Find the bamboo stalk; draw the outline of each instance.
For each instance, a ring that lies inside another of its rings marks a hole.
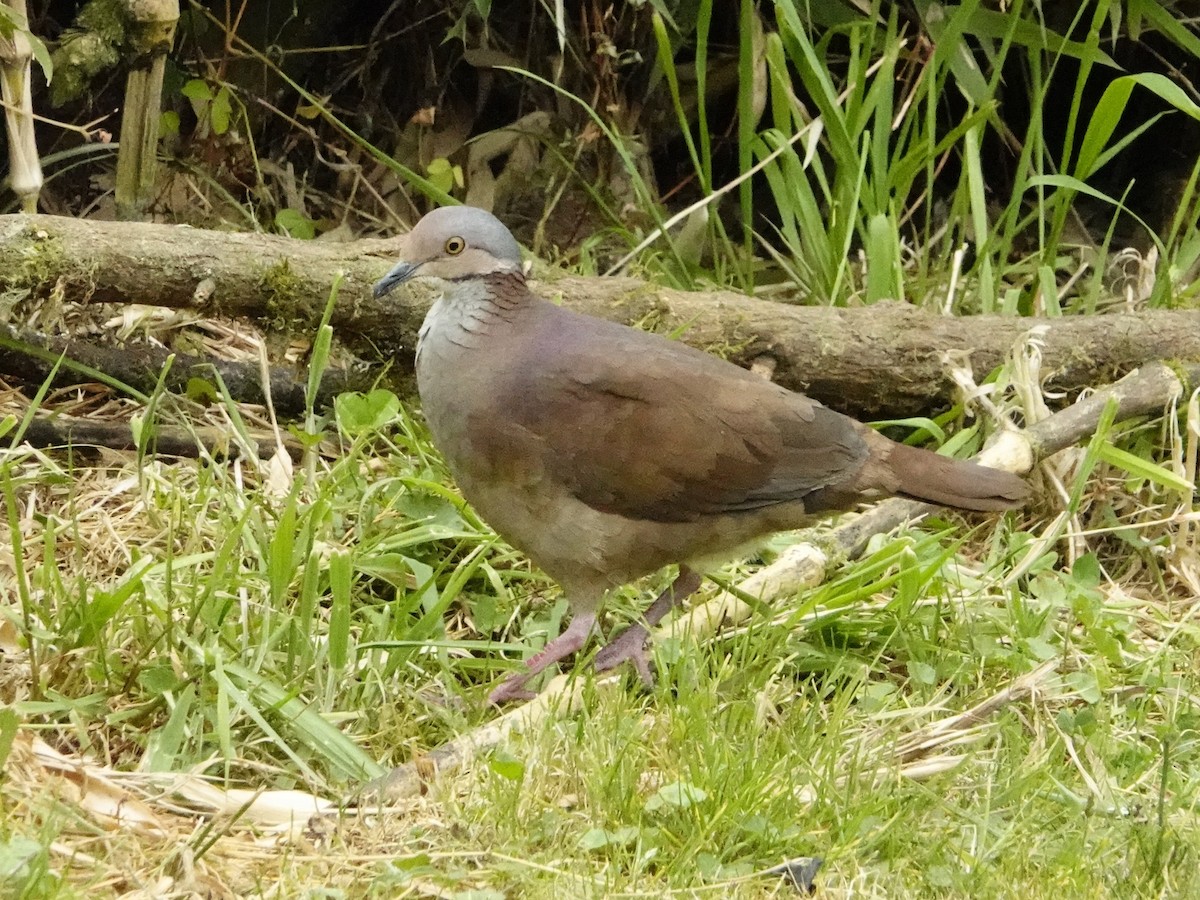
[[[179,0],[128,0],[130,23],[127,41],[135,60],[128,73],[120,136],[115,192],[118,217],[124,220],[140,219],[153,196],[157,172],[157,150],[163,79],[167,54],[172,45],[179,16]]]
[[[31,92],[32,48],[27,29],[28,21],[26,0],[4,0],[6,6],[16,14],[22,24],[10,37],[0,36],[0,94],[3,98],[9,153],[10,187],[20,200],[22,212],[36,214],[43,178],[35,135]]]

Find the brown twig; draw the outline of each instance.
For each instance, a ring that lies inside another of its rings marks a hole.
[[[129,423],[124,421],[101,421],[65,416],[37,416],[31,420],[22,437],[23,442],[38,448],[65,447],[100,447],[123,451],[132,451],[138,449],[138,442]],[[198,458],[203,451],[214,457],[230,459],[237,458],[241,451],[229,433],[217,428],[198,428],[193,431],[160,425],[155,427],[147,443],[148,449],[153,455]],[[259,458],[266,459],[275,454],[275,443],[271,433],[254,434],[254,450]],[[294,459],[299,459],[304,450],[297,442],[285,440],[284,447]]]
[[[178,353],[146,344],[134,344],[118,347],[53,336],[0,324],[0,375],[11,375],[29,384],[39,384],[49,377],[60,357],[101,373],[141,393],[148,394],[155,390],[168,360],[174,358],[165,382],[165,389],[177,393],[186,393],[191,379],[211,381],[219,374],[233,400],[261,405],[264,401],[260,364],[223,360]],[[305,410],[305,379],[299,374],[280,368],[270,370],[270,396],[275,409],[281,416],[297,416]],[[315,403],[318,408],[328,406],[336,395],[345,391],[368,389],[372,383],[373,373],[365,369],[361,371],[330,369],[325,372]],[[55,387],[95,381],[95,377],[77,367],[62,364],[54,375]]]

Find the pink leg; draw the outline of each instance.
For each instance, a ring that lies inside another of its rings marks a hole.
[[[595,613],[580,613],[574,615],[566,630],[525,662],[526,670],[509,677],[489,695],[488,702],[498,706],[514,700],[529,700],[536,696],[536,692],[524,690],[526,682],[552,664],[579,650],[586,641],[594,625],[596,617]]]
[[[671,585],[661,593],[643,615],[643,621],[633,624],[606,644],[596,656],[595,667],[598,672],[608,671],[627,660],[633,664],[645,685],[651,686],[654,681],[645,649],[649,628],[654,626],[673,608],[699,588],[703,577],[685,566],[681,566],[677,577]]]

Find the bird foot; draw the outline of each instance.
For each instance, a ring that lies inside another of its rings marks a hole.
[[[549,643],[538,653],[526,660],[525,665],[526,670],[507,679],[489,695],[488,702],[498,706],[514,700],[530,700],[537,696],[537,692],[524,690],[526,682],[552,664],[579,650],[585,642],[595,622],[595,613],[584,613],[575,615],[563,633]]]
[[[595,669],[600,672],[609,671],[627,660],[632,664],[646,687],[652,687],[655,680],[646,648],[649,633],[648,628],[657,625],[668,612],[678,605],[698,588],[701,582],[701,575],[687,566],[681,566],[677,577],[673,583],[661,593],[645,612],[641,621],[629,627],[598,651],[595,661]]]
[[[648,636],[648,630],[642,625],[636,624],[629,627],[606,644],[597,654],[594,664],[598,672],[608,671],[627,661],[633,665],[646,688],[653,686],[655,679],[645,646]]]
[[[491,705],[500,706],[516,701],[526,701],[531,700],[537,696],[537,692],[525,689],[524,685],[531,676],[527,673],[522,673],[506,680],[489,694],[487,702]]]

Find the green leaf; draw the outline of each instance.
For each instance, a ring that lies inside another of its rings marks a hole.
[[[44,42],[36,35],[31,32],[26,17],[10,6],[0,4],[0,35],[10,41],[17,32],[22,32],[28,41],[32,55],[44,73],[47,84],[51,81],[53,73],[53,62],[50,54]]]
[[[346,666],[349,656],[349,642],[352,574],[353,570],[351,554],[344,550],[337,550],[331,554],[328,563],[331,599],[330,618],[328,639],[330,666],[339,670]]]
[[[339,427],[347,435],[354,436],[378,430],[396,420],[401,405],[398,397],[391,391],[384,389],[375,389],[366,394],[359,392],[350,392],[339,395],[335,401],[335,411]]]
[[[1061,317],[1062,313],[1059,298],[1056,271],[1051,265],[1040,265],[1037,270],[1039,292],[1042,299],[1042,304],[1047,318]]]
[[[181,766],[179,756],[188,736],[190,714],[197,695],[197,687],[194,681],[187,684],[175,699],[169,719],[165,725],[149,736],[143,764],[148,771],[157,772],[178,771]]]
[[[317,775],[264,717],[262,703],[278,717],[291,735],[318,754],[342,777],[361,780],[381,776],[385,770],[350,739],[306,702],[295,696],[293,690],[243,665],[225,661],[221,666],[214,665],[209,675],[224,692],[229,702],[246,714],[277,748],[293,762],[304,777],[318,781]],[[231,744],[221,750],[231,757],[235,755]],[[228,721],[218,723],[218,729],[230,730]]]
[[[207,406],[219,402],[220,396],[215,386],[208,380],[196,377],[192,377],[187,380],[185,392],[188,399],[203,406]]]
[[[304,240],[312,240],[316,235],[316,227],[314,221],[300,211],[290,207],[278,211],[275,218],[275,224],[278,229],[293,238]]]
[[[1140,16],[1144,16],[1147,22],[1193,57],[1200,56],[1200,39],[1184,25],[1180,12],[1172,12],[1155,0],[1141,0],[1135,5],[1131,4]],[[1135,27],[1132,21],[1134,11],[1131,7],[1131,31]],[[1133,34],[1135,40],[1139,37]]]
[[[126,602],[135,592],[143,589],[143,579],[154,563],[153,557],[146,556],[134,562],[111,590],[97,590],[92,596],[83,613],[83,618],[77,640],[84,645],[94,644],[104,626],[113,618]]]
[[[919,684],[930,686],[936,683],[937,677],[936,669],[933,666],[923,662],[915,661],[910,661],[907,665],[908,674],[911,679]]]
[[[179,678],[170,664],[164,660],[151,664],[139,672],[137,676],[137,684],[149,694],[160,695],[172,690],[179,685]]]
[[[9,884],[9,889],[20,888],[23,879],[31,873],[33,861],[45,852],[40,843],[31,839],[15,835],[0,843],[0,878]],[[28,896],[22,891],[17,889],[14,893],[5,895],[15,897]],[[39,895],[52,896],[48,894],[42,895],[39,890]]]
[[[503,750],[497,750],[488,761],[488,767],[492,772],[509,781],[518,782],[523,779],[526,768],[523,761]]]
[[[1068,673],[1064,679],[1066,684],[1073,688],[1081,699],[1090,704],[1098,703],[1103,696],[1095,673],[1082,670]]]
[[[27,27],[21,15],[15,10],[8,6],[0,5],[0,37],[11,40],[15,33]]]
[[[577,846],[586,851],[592,851],[606,847],[610,844],[610,832],[604,829],[598,828],[592,828],[585,832],[581,837]]]
[[[887,427],[897,426],[917,430],[917,436],[921,436],[920,431],[927,432],[940,445],[946,442],[946,434],[943,428],[936,422],[928,417],[917,416],[907,418],[879,420],[873,421],[868,424],[877,430]]]
[[[426,869],[432,867],[432,860],[429,854],[425,853],[420,853],[412,856],[392,858],[389,863],[392,867],[409,872],[420,869]]]
[[[19,726],[20,720],[15,710],[4,706],[0,711],[0,771],[3,770],[9,755]]]
[[[1094,188],[1077,178],[1065,175],[1039,175],[1026,181],[1026,190],[1047,186],[1075,191],[1112,205],[1140,224],[1158,248],[1161,254],[1166,255],[1167,251],[1158,235],[1156,230],[1152,228],[1141,218],[1130,210],[1120,201]]]
[[[39,66],[43,71],[47,84],[51,83],[54,68],[52,58],[48,49],[42,40],[32,33],[27,31],[26,35],[29,41],[32,54]]]
[[[344,277],[344,272],[338,270],[335,274],[328,299],[313,341],[306,389],[305,408],[305,430],[315,436],[318,430],[314,412],[314,405],[318,396],[321,382],[327,367],[331,351],[333,333],[331,320]]]
[[[866,251],[867,266],[866,303],[872,303],[886,299],[903,300],[903,290],[900,277],[901,266],[898,230],[887,215],[880,213],[870,217],[867,230]]]
[[[182,95],[186,98],[195,102],[203,103],[210,102],[213,98],[213,94],[211,89],[207,82],[201,79],[193,79],[184,84],[181,90]]]
[[[1036,659],[1040,661],[1047,661],[1059,655],[1059,650],[1049,642],[1039,637],[1031,637],[1024,640],[1023,644],[1026,650]]]
[[[963,33],[983,38],[1010,39],[1015,43],[1031,49],[1074,58],[1115,69],[1121,68],[1110,56],[1089,43],[1070,40],[1048,28],[1043,21],[1023,17],[1013,12],[1003,12],[979,6],[970,11],[963,25]],[[947,9],[960,8],[947,6]]]
[[[1100,100],[1092,110],[1074,173],[1081,179],[1087,179],[1107,158],[1102,159],[1102,154],[1121,121],[1135,86],[1141,86],[1178,110],[1195,119],[1200,120],[1200,107],[1177,85],[1165,76],[1154,73],[1139,73],[1114,79],[1106,88]]]
[[[140,414],[133,414],[130,418],[129,426],[134,443],[139,446],[143,446],[143,438],[147,427],[147,423],[144,416]]]
[[[427,167],[427,173],[430,177],[430,181],[440,189],[449,192],[455,187],[463,187],[465,183],[461,166],[452,165],[447,159],[439,157],[431,161]]]
[[[173,110],[165,110],[160,115],[158,132],[160,137],[172,137],[179,134],[180,126],[180,118],[177,112]]]
[[[210,120],[214,134],[223,135],[228,131],[231,120],[231,94],[227,86],[222,86],[212,102],[210,113]]]
[[[931,2],[921,4],[923,21],[930,35],[934,40],[935,51],[931,62],[938,68],[947,63],[961,92],[976,106],[982,106],[990,101],[991,93],[978,61],[963,38],[964,32],[973,24],[972,15],[977,10],[966,10],[961,6],[951,6]],[[1006,23],[1015,20],[1016,15],[1004,16]]]
[[[1098,587],[1101,581],[1101,572],[1099,563],[1094,553],[1088,553],[1081,556],[1076,560],[1071,569],[1071,579],[1076,585],[1086,588],[1093,588]]]
[[[635,826],[625,826],[614,830],[595,828],[590,829],[579,839],[578,846],[585,851],[592,851],[608,847],[623,847],[632,844],[642,834],[641,829]]]
[[[677,781],[663,786],[646,801],[645,808],[647,812],[659,812],[673,809],[680,810],[686,809],[707,799],[707,792],[689,783]]]
[[[1099,449],[1099,457],[1106,462],[1123,470],[1133,476],[1147,479],[1164,488],[1190,496],[1195,490],[1195,486],[1189,481],[1165,468],[1106,442]]]

